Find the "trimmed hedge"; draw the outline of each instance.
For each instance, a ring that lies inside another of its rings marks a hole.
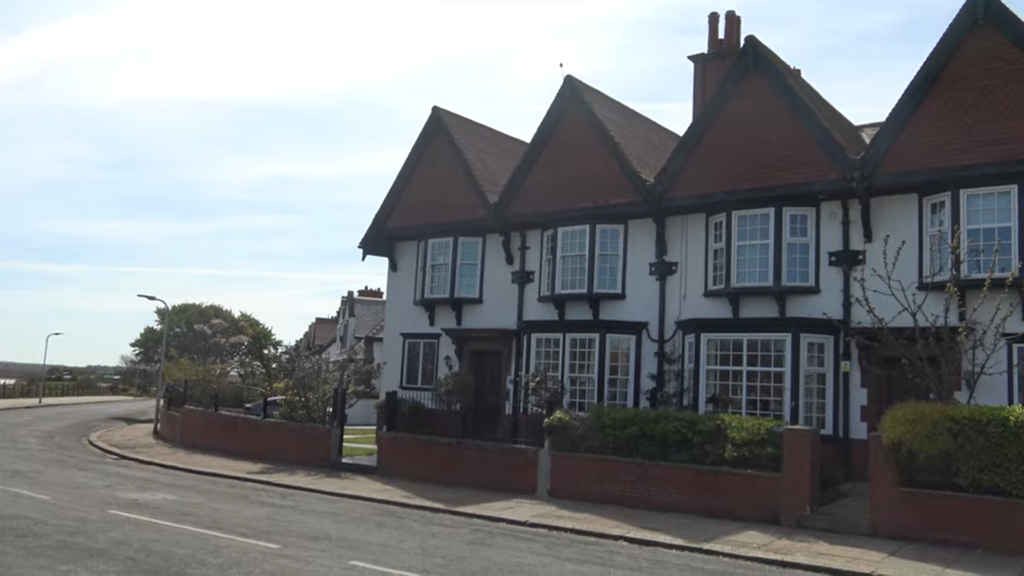
[[[581,418],[580,425],[569,443],[570,451],[650,461],[716,466],[769,471],[781,471],[782,451],[782,429],[786,424],[781,420],[726,414],[699,414],[687,411],[651,410],[599,406],[593,406],[587,415]]]
[[[912,402],[895,406],[887,411],[880,424],[880,432],[901,486],[1017,498],[1024,498],[1024,406],[1005,407]]]

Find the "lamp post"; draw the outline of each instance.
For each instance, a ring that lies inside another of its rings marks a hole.
[[[42,373],[42,377],[39,388],[39,393],[38,404],[42,404],[43,395],[46,379],[46,367],[48,351],[48,342],[51,337],[65,334],[61,332],[54,332],[47,335],[45,339],[44,350]]]
[[[163,332],[156,394],[154,419],[153,434],[157,434],[158,430],[160,411],[160,403],[162,398],[163,392],[165,361],[170,315],[170,311],[169,307],[165,301],[153,295],[139,294],[136,296],[147,300],[161,303],[166,311],[165,317],[163,319]]]

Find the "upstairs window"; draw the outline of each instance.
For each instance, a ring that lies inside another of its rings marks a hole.
[[[421,273],[423,280],[421,284],[422,290],[420,295],[423,300],[440,299],[477,299],[481,297],[481,288],[482,263],[484,248],[484,239],[477,237],[436,238],[428,240],[421,252]]]
[[[817,209],[810,207],[788,207],[783,209],[769,208],[737,211],[709,216],[707,230],[707,290],[712,290],[781,287],[814,288],[817,284],[816,266],[817,262]]]
[[[924,204],[924,228],[922,240],[925,252],[924,264],[922,268],[925,277],[931,279],[949,277],[951,259],[950,248],[951,231],[950,226],[950,194],[943,194],[925,199]]]
[[[809,209],[785,208],[783,212],[784,232],[783,255],[783,283],[787,285],[809,286],[814,284],[814,259],[813,255],[814,239],[814,211]]]
[[[625,229],[623,225],[602,224],[598,225],[582,225],[546,230],[542,233],[540,257],[540,296],[604,293],[609,294],[621,294],[623,290],[623,272],[625,241]]]
[[[985,276],[991,272],[996,275],[1007,275],[1013,270],[1016,263],[1016,187],[962,190],[962,232],[961,245],[964,277]]]
[[[738,287],[745,286],[761,286],[770,285],[772,278],[772,209],[766,210],[734,212],[734,259],[733,284]]]
[[[981,280],[989,275],[1005,277],[1013,272],[1019,261],[1018,216],[1017,185],[957,190],[925,197],[921,200],[920,261],[922,280],[926,282],[939,282],[947,280],[957,264],[961,278]]]

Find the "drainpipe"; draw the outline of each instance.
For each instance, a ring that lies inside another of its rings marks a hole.
[[[665,363],[664,359],[666,339],[665,334],[667,286],[668,277],[674,275],[678,268],[678,262],[667,262],[667,244],[665,236],[665,219],[657,216],[654,220],[655,226],[655,261],[649,265],[649,274],[655,277],[658,284],[658,322],[656,344],[656,381],[653,393],[650,397],[650,408],[657,408],[657,399],[665,384]]]
[[[842,267],[843,276],[842,295],[841,352],[841,360],[846,366],[851,360],[851,338],[850,329],[852,321],[852,266],[846,265]],[[850,371],[841,370],[841,392],[842,435],[844,444],[845,460],[849,467],[851,460],[851,445],[849,436],[850,426],[851,391],[850,386]],[[851,250],[851,226],[849,200],[844,197],[842,204],[841,228],[842,234],[842,252],[849,254]]]
[[[524,332],[522,328],[523,323],[525,292],[528,283],[526,267],[526,253],[528,249],[526,245],[526,231],[519,231],[519,265],[517,270],[512,273],[513,283],[517,284],[518,291],[517,296],[516,326],[515,337],[515,351],[513,360],[512,423],[512,431],[513,437],[518,437],[522,362],[524,349],[523,342]]]

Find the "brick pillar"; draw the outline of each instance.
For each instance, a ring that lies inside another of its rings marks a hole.
[[[786,427],[783,434],[783,459],[780,501],[780,522],[786,526],[795,526],[799,518],[817,509],[820,495],[820,450],[821,442],[820,431],[800,426]]]
[[[882,435],[873,432],[869,435],[868,448],[868,471],[869,489],[868,512],[873,531],[877,535],[885,537],[899,532],[894,527],[901,515],[899,503],[900,486],[887,460]]]

